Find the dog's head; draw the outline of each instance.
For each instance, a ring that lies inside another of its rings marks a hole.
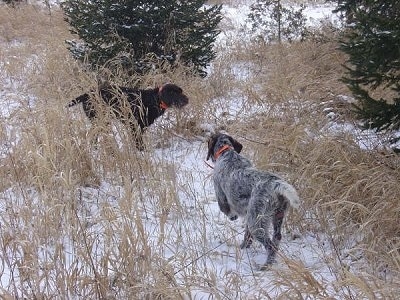
[[[238,153],[240,153],[242,149],[242,144],[237,141],[230,136],[225,134],[219,133],[217,133],[210,137],[208,141],[208,150],[207,159],[208,161],[211,156],[212,161],[216,162],[215,155],[220,149],[226,145],[231,147]]]
[[[158,94],[160,99],[165,105],[165,107],[174,107],[181,108],[186,105],[187,105],[189,101],[188,98],[183,92],[182,88],[174,84],[168,83],[159,88]]]

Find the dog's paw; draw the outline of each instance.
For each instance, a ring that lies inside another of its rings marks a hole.
[[[261,271],[267,271],[271,270],[272,266],[272,264],[270,264],[266,263],[266,264],[260,266],[259,269]]]
[[[277,262],[275,256],[269,256],[267,259],[266,264],[265,262],[264,266],[271,266]]]
[[[277,262],[275,258],[268,258],[266,262],[262,265],[260,265],[258,269],[261,271],[268,271],[276,268],[277,266]]]

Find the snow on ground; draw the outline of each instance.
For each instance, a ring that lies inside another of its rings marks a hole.
[[[157,209],[151,203],[147,205],[142,219],[152,245],[159,248],[174,269],[177,280],[186,274],[192,265],[196,267],[199,273],[207,277],[216,279],[216,288],[219,292],[223,291],[227,298],[257,298],[260,291],[267,292],[270,298],[277,298],[282,291],[273,283],[277,280],[275,272],[284,272],[286,260],[303,264],[314,278],[326,284],[325,289],[331,291],[333,297],[338,295],[334,288],[335,275],[331,270],[330,262],[326,259],[335,255],[335,250],[331,249],[328,237],[321,233],[316,234],[310,233],[294,238],[291,234],[284,232],[277,264],[274,272],[260,271],[259,267],[266,261],[266,250],[258,243],[245,250],[241,250],[239,246],[242,241],[244,233],[244,224],[239,220],[235,222],[229,221],[219,210],[215,197],[211,177],[213,170],[204,162],[207,151],[204,141],[186,141],[176,137],[171,147],[155,150],[153,159],[155,164],[168,163],[173,166],[176,177],[177,194],[181,207],[185,211],[185,215],[175,214],[170,215],[163,229],[167,233],[161,245],[157,242],[160,237],[159,221],[155,216]],[[121,188],[103,182],[99,189],[88,188],[82,188],[87,214],[86,222],[97,224],[91,229],[98,234],[106,225],[101,223],[102,205],[120,206],[119,199],[124,197],[120,192]],[[207,299],[213,296],[208,286],[199,285],[192,288],[192,296],[196,299]],[[197,257],[190,257],[182,264],[181,256],[189,250],[197,252]],[[227,286],[231,286],[234,279],[242,281],[236,291],[225,290]],[[182,237],[179,233],[179,226],[187,233]],[[104,196],[99,197],[99,190]],[[70,261],[75,261],[71,256]]]
[[[241,221],[231,222],[219,210],[214,194],[211,177],[212,169],[204,163],[207,150],[204,142],[194,142],[176,141],[172,148],[157,151],[163,157],[167,157],[173,162],[179,162],[177,177],[179,182],[178,186],[189,187],[190,194],[184,193],[179,197],[184,206],[193,207],[192,219],[194,240],[201,240],[205,232],[207,237],[204,246],[204,253],[200,253],[204,265],[208,265],[218,278],[219,289],[223,290],[225,286],[229,286],[229,282],[234,275],[246,278],[241,285],[242,290],[238,292],[241,297],[255,295],[258,287],[264,290],[268,290],[269,296],[273,298],[277,297],[281,291],[275,289],[273,283],[275,279],[273,273],[259,271],[258,268],[265,262],[266,256],[265,250],[260,244],[256,243],[247,250],[240,250],[239,246],[243,238],[244,226]],[[329,249],[329,244],[323,235],[318,236],[311,234],[295,239],[285,232],[281,245],[281,258],[278,258],[278,265],[283,263],[283,257],[304,263],[313,275],[318,278],[324,278],[327,284],[336,281],[325,260],[327,256],[331,256],[332,249]],[[205,224],[199,224],[199,220],[205,220]]]
[[[178,215],[170,216],[163,230],[169,233],[162,246],[165,257],[174,268],[177,278],[192,264],[204,269],[204,274],[217,278],[217,289],[232,297],[236,294],[236,298],[256,297],[259,290],[267,291],[270,297],[278,296],[280,292],[273,283],[277,279],[272,272],[261,272],[257,269],[266,259],[265,251],[258,243],[246,250],[240,250],[238,246],[242,240],[244,228],[241,221],[231,222],[218,210],[211,179],[212,169],[204,163],[207,152],[204,140],[188,141],[176,137],[169,148],[156,149],[153,154],[154,163],[169,163],[176,175],[176,192],[181,206],[186,212],[184,220]],[[336,255],[327,238],[322,234],[309,233],[294,239],[292,235],[284,233],[277,265],[284,271],[283,260],[289,259],[304,264],[312,275],[324,282],[333,297],[340,295],[333,285],[336,279],[326,258]],[[92,220],[96,220],[93,231],[101,231],[103,227],[100,220],[102,211],[101,207],[106,204],[117,208],[120,204],[118,199],[122,197],[120,187],[102,181],[99,188],[81,188],[85,201],[82,205],[86,211],[86,221],[90,224]],[[230,37],[244,34],[246,27],[246,18],[249,12],[249,6],[242,4],[236,7],[225,5],[223,11],[226,30],[222,33],[219,42],[229,46]],[[20,100],[18,95],[19,84],[15,84],[11,79],[1,78],[3,82],[9,82],[0,89],[1,119],[7,119],[18,106]],[[245,104],[236,102],[232,108],[223,106],[233,102],[225,99],[215,99],[215,104],[220,106],[220,112],[229,111],[234,119],[253,112]],[[154,235],[154,245],[160,237],[159,226],[152,216],[155,209],[150,203],[143,220],[150,239]],[[310,24],[317,24],[321,19],[330,18],[332,6],[319,5],[306,9]],[[192,249],[195,244],[201,245],[197,257],[182,265],[180,258],[187,249]],[[199,286],[192,288],[192,295],[196,298],[209,298],[211,289]],[[246,279],[240,284],[240,291],[224,291],[226,286],[231,286],[231,282],[238,278]],[[332,122],[331,131],[356,130],[349,125],[339,125]],[[10,284],[9,272],[3,270],[1,278],[3,288]],[[176,229],[181,226],[190,231],[190,236],[180,237]],[[11,149],[10,145],[2,145],[2,155]],[[16,135],[10,123],[8,133]],[[213,130],[212,125],[204,124],[204,129]],[[19,196],[15,194],[6,192],[10,198]],[[247,75],[238,70],[237,75],[246,77]],[[67,261],[74,262],[73,252]],[[0,212],[8,208],[2,204]],[[359,143],[369,147],[364,140]],[[261,108],[253,108],[255,112]]]

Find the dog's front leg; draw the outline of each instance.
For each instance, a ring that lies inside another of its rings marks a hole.
[[[223,191],[222,190],[218,185],[214,184],[216,195],[217,201],[221,212],[222,212],[232,220],[232,221],[237,219],[238,217],[231,209],[231,208]]]
[[[231,209],[230,211],[230,207],[227,201],[220,201],[220,198],[216,199],[218,200],[218,205],[220,209],[220,211],[224,213],[225,215],[229,216]]]
[[[141,151],[145,150],[145,148],[142,135],[143,135],[144,129],[144,127],[139,126],[134,120],[130,120],[129,124],[131,131],[132,137],[136,147],[139,151]]]

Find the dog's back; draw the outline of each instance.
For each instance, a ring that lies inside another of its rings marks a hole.
[[[86,115],[90,120],[94,120],[99,114],[98,108],[96,103],[102,103],[111,108],[113,113],[120,119],[124,119],[123,115],[129,112],[133,113],[134,118],[138,119],[139,115],[138,110],[142,105],[146,106],[147,103],[143,103],[139,100],[141,95],[141,90],[125,87],[110,86],[99,89],[97,92],[93,90],[88,93],[85,93],[72,100],[71,102],[67,104],[67,107],[72,107],[81,103],[84,111]],[[125,99],[127,104],[124,104]],[[96,101],[100,100],[100,102]]]
[[[67,107],[71,107],[80,103],[85,103],[91,100],[91,98],[95,97],[96,93],[100,96],[100,97],[106,104],[111,105],[115,103],[119,97],[120,99],[122,95],[125,95],[130,103],[136,101],[140,96],[141,90],[125,87],[111,86],[103,87],[97,91],[93,90],[92,89],[89,93],[85,93],[77,97],[67,104]]]
[[[249,202],[256,200],[260,202],[260,205],[265,205],[266,201],[276,203],[271,203],[272,206],[278,207],[280,201],[287,201],[292,207],[297,209],[300,205],[300,199],[294,187],[279,176],[273,173],[259,170],[253,167],[248,159],[233,151],[231,151],[218,161],[215,166],[214,183],[220,186],[233,210],[240,216],[245,216],[248,211],[248,206],[253,204]],[[230,177],[230,181],[225,179]]]
[[[102,116],[107,115],[111,112],[116,118],[129,127],[138,148],[143,150],[141,135],[144,129],[149,126],[170,107],[181,108],[188,104],[189,100],[180,87],[174,84],[168,83],[160,87],[147,89],[139,89],[109,85],[100,88],[81,95],[70,102],[66,107],[71,107],[82,102],[83,109],[87,117],[94,122]],[[109,120],[106,120],[107,125]]]

